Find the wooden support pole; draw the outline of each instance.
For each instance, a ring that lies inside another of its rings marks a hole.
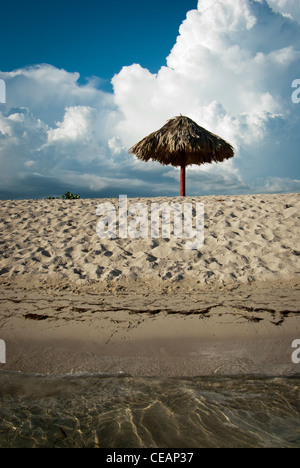
[[[186,182],[186,167],[184,163],[181,167],[180,182],[180,196],[186,196]]]

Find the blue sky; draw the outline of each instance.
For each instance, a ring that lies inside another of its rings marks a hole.
[[[294,192],[300,191],[299,132],[300,103],[292,102],[292,93],[298,97],[298,90],[291,87],[294,80],[300,79],[300,5],[298,0],[153,0],[148,2],[115,0],[49,1],[18,0],[1,6],[2,26],[0,32],[1,49],[0,77],[6,84],[6,103],[0,103],[0,198],[37,198],[64,194],[68,189],[85,197],[117,196],[121,193],[136,197],[140,196],[179,195],[179,169],[138,161],[127,152],[132,145],[176,115],[188,115],[200,125],[230,141],[235,149],[235,158],[221,164],[187,168],[187,195]]]
[[[197,0],[153,0],[149,1],[127,0],[111,0],[107,1],[97,0],[14,0],[1,7],[1,25],[0,38],[5,47],[1,48],[1,70],[6,71],[41,63],[47,63],[59,68],[63,68],[70,72],[79,72],[82,78],[95,75],[107,81],[106,85],[110,88],[111,77],[120,71],[123,66],[138,63],[155,73],[165,64],[166,58],[174,44],[180,25],[185,18],[187,11],[197,6]]]

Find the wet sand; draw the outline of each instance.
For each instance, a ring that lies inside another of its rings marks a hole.
[[[46,374],[91,373],[95,372],[112,373],[127,373],[137,376],[190,376],[220,374],[224,375],[241,374],[284,375],[298,374],[300,366],[292,362],[292,342],[300,336],[299,323],[299,305],[300,285],[296,283],[277,283],[272,285],[268,283],[200,291],[155,291],[151,290],[93,291],[87,287],[85,291],[51,290],[39,289],[31,290],[15,285],[3,286],[1,290],[1,311],[0,333],[7,345],[7,363],[1,365],[1,369]]]

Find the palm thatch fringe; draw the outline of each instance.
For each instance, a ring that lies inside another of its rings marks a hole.
[[[164,165],[181,166],[186,166],[194,164],[198,165],[206,163],[217,162],[221,162],[226,159],[233,157],[234,153],[232,146],[227,142],[218,136],[201,127],[188,117],[183,116],[179,116],[169,120],[160,130],[150,134],[130,149],[129,152],[136,155],[140,159],[144,161],[154,160],[159,162]]]

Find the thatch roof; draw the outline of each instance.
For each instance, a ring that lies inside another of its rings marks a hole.
[[[157,161],[164,165],[170,165],[175,166],[210,163],[214,161],[219,162],[233,157],[234,153],[232,146],[227,142],[218,136],[197,125],[194,121],[187,117],[183,116],[179,116],[170,120],[159,130],[150,134],[130,149],[129,152],[136,155],[140,159],[144,161],[152,160]]]

